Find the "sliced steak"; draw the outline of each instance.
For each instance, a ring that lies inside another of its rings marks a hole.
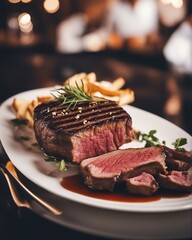
[[[150,147],[148,148],[132,148],[123,150],[119,150],[96,157],[87,159],[83,161],[80,166],[84,179],[85,184],[94,189],[104,190],[104,189],[112,191],[114,188],[116,182],[126,181],[128,179],[139,175],[143,172],[146,172],[152,175],[157,175],[160,173],[165,173],[166,171],[165,160],[166,156],[164,152],[164,148],[158,147]]]
[[[83,102],[77,104],[69,110],[69,105],[65,104],[62,104],[58,101],[51,101],[40,104],[35,108],[34,115],[34,129],[37,141],[47,155],[52,155],[56,157],[60,157],[78,164],[84,159],[96,156],[116,150],[123,144],[132,141],[134,137],[134,132],[132,129],[132,119],[126,111],[113,101],[107,101],[93,102]]]
[[[168,168],[169,171],[173,170],[180,171],[185,171],[189,170],[190,167],[192,167],[192,164],[187,162],[183,162],[179,160],[167,158],[166,160],[166,164]]]
[[[164,147],[168,158],[171,159],[175,159],[179,160],[183,162],[188,162],[186,163],[192,164],[192,153],[187,151],[181,152],[177,150],[168,148],[169,147]]]
[[[163,189],[168,189],[180,191],[184,191],[191,192],[192,190],[192,176],[190,172],[191,171],[172,171],[167,175],[160,174],[158,178],[158,180],[160,187],[165,188]]]
[[[128,192],[134,194],[150,196],[151,195],[155,192],[156,192],[159,187],[159,185],[156,181],[154,177],[150,174],[143,172],[142,173],[142,174],[138,176],[128,179],[127,178],[126,184]]]

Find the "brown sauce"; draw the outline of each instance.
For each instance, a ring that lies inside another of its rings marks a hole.
[[[73,175],[75,176],[71,176],[63,178],[61,185],[66,189],[70,191],[90,197],[106,200],[114,201],[127,202],[148,202],[160,200],[162,197],[165,198],[174,198],[185,197],[189,195],[189,193],[167,192],[163,191],[156,193],[152,196],[144,196],[134,195],[128,194],[124,186],[123,185],[119,185],[114,191],[115,192],[103,191],[99,191],[93,190],[87,187],[83,182],[81,175]]]

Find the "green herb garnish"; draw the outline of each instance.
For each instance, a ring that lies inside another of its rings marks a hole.
[[[28,123],[28,119],[22,119],[14,118],[16,119],[12,119],[11,122],[12,124],[16,126],[23,125],[27,125]]]
[[[136,136],[138,141],[143,142],[144,140],[145,144],[145,147],[155,146],[160,145],[164,145],[167,143],[164,141],[160,142],[160,140],[154,135],[158,132],[155,130],[150,130],[148,134],[139,132],[136,132]]]
[[[187,139],[185,138],[179,138],[175,140],[172,144],[176,150],[180,151],[181,152],[185,152],[186,151],[185,148],[181,147],[182,146],[187,144]]]
[[[45,161],[50,162],[54,162],[58,168],[59,171],[63,171],[67,170],[66,163],[65,165],[65,160],[61,158],[56,158],[58,157],[48,155],[45,153],[44,152],[45,160]]]
[[[145,147],[155,146],[166,145],[166,143],[163,139],[162,143],[155,135],[157,132],[156,130],[150,130],[148,134],[144,133],[139,132],[141,131],[136,132],[136,137],[138,141],[143,142],[144,140],[145,144]],[[187,144],[187,139],[185,138],[178,138],[171,144],[174,146],[175,150],[182,152],[186,151],[185,148],[181,147],[182,146]]]
[[[67,170],[67,168],[64,160],[60,160],[60,161],[56,163],[57,168],[58,166],[59,171],[63,171]]]
[[[55,90],[53,90],[57,92],[57,95],[51,93],[54,98],[60,101],[61,101],[62,104],[69,104],[68,108],[66,109],[69,110],[72,106],[74,110],[77,103],[82,102],[88,101],[92,102],[93,101],[97,102],[100,101],[104,101],[104,99],[100,98],[96,98],[94,97],[90,94],[85,93],[84,84],[82,80],[81,79],[82,87],[80,87],[77,83],[77,81],[75,86],[71,86],[67,84],[65,85],[61,88]]]

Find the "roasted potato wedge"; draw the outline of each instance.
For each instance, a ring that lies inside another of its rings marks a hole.
[[[77,74],[66,80],[64,84],[68,84],[71,86],[75,86],[77,83],[79,87],[84,88],[85,92],[93,95],[94,96],[99,96],[107,99],[116,101],[121,105],[128,104],[134,101],[134,92],[130,89],[121,90],[125,83],[125,80],[121,77],[116,79],[112,82],[106,81],[102,81],[98,82],[96,76],[96,74],[92,72],[88,74],[87,74],[83,72],[78,74]]]

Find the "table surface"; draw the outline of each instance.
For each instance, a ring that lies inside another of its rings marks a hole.
[[[188,110],[192,108],[191,93],[192,89],[191,82],[186,86],[177,79],[173,73],[155,69],[148,66],[139,66],[121,61],[109,56],[105,56],[97,54],[77,55],[71,55],[63,56],[59,55],[35,54],[29,54],[9,54],[9,56],[4,56],[3,66],[0,70],[1,77],[0,90],[1,95],[0,100],[1,101],[19,92],[36,88],[51,86],[62,83],[69,76],[79,72],[96,72],[99,80],[105,79],[110,81],[118,77],[124,77],[126,80],[126,87],[132,88],[135,93],[135,101],[132,105],[154,113],[165,118],[192,134],[191,123],[192,117]],[[16,208],[12,201],[5,181],[2,175],[0,175],[0,229],[1,227],[0,240],[19,239],[19,240],[28,239],[81,239],[98,240],[103,238],[82,233],[58,225],[37,215],[29,210]],[[165,107],[168,101],[175,95],[182,102],[180,111],[175,115],[170,114],[165,111]],[[185,86],[181,89],[179,84]],[[7,161],[4,157],[3,162]]]

